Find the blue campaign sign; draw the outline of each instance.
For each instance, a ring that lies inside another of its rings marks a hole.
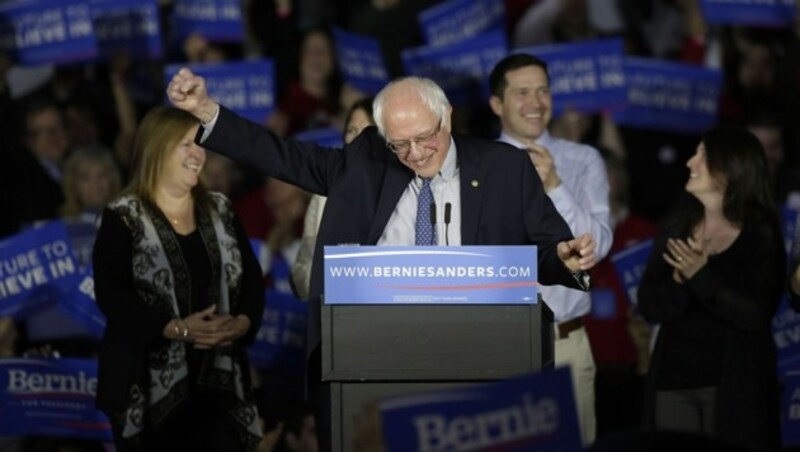
[[[700,5],[706,22],[710,24],[723,25],[733,25],[775,27],[787,28],[794,25],[797,15],[795,0],[702,0]]]
[[[792,309],[788,302],[787,296],[784,296],[772,321],[772,328],[773,336],[777,351],[778,361],[778,371],[782,374],[792,370],[800,370],[800,314]]]
[[[341,130],[335,127],[329,127],[327,128],[316,129],[304,131],[294,135],[294,139],[301,141],[313,142],[323,147],[334,148],[342,148],[344,144]]]
[[[31,65],[84,61],[95,57],[98,51],[90,7],[83,0],[17,0],[3,3],[0,7],[0,50],[6,51],[22,64]]]
[[[97,306],[94,291],[94,283],[93,274],[90,270],[83,274],[83,278],[77,288],[63,295],[59,300],[58,308],[83,329],[85,333],[94,338],[98,339],[102,338],[106,325],[106,319],[104,315]]]
[[[334,27],[333,32],[339,67],[345,81],[354,87],[366,93],[374,95],[388,83],[389,79],[379,42],[375,39],[348,32]]]
[[[324,283],[326,304],[518,304],[533,304],[537,302],[537,252],[535,246],[472,246],[450,247],[324,246]]]
[[[628,89],[627,94],[628,105],[614,113],[614,119],[617,124],[637,128],[693,134],[702,133],[717,123],[718,100],[722,84],[722,73],[717,70],[711,70],[685,64],[642,58],[627,58],[625,62],[625,77]]]
[[[508,451],[577,451],[582,449],[573,392],[568,368],[562,367],[556,370],[523,376],[503,381],[389,399],[380,404],[383,444],[388,452],[415,451],[487,450]]]
[[[784,447],[800,446],[800,368],[785,375],[782,397],[781,419],[782,425],[782,441]]]
[[[507,45],[504,31],[494,31],[477,36],[455,44],[440,46],[429,46],[403,50],[402,57],[406,73],[410,75],[425,77],[432,79],[440,85],[453,105],[460,106],[486,102],[489,97],[488,77],[494,65],[507,54]]]
[[[280,369],[298,376],[304,375],[306,333],[308,318],[308,305],[292,295],[269,289],[266,293],[266,304],[261,324],[254,343],[248,349],[248,355],[252,366],[259,369]]]
[[[69,237],[63,222],[53,221],[41,227],[25,231],[0,242],[0,316],[12,316],[20,319],[25,313],[43,303],[55,299],[60,295],[78,287],[82,278],[77,260],[74,255]]]
[[[160,58],[162,54],[162,47],[159,12],[157,0],[94,0],[90,3],[93,22],[99,53],[100,59],[109,59],[115,55],[122,53],[137,58]]]
[[[84,270],[91,269],[92,263],[92,253],[98,230],[98,226],[92,221],[88,221],[81,219],[72,221],[70,220],[63,220],[68,235],[71,241],[74,254],[78,261],[80,268]]]
[[[539,46],[516,49],[510,53],[527,53],[538,57],[547,62],[551,91],[553,98],[553,114],[558,117],[567,108],[587,113],[594,113],[613,108],[618,108],[625,105],[627,97],[627,87],[625,82],[623,41],[619,39],[608,39],[574,43]]]
[[[97,385],[97,365],[95,360],[75,359],[0,359],[0,432],[1,436],[24,436],[28,435],[45,436],[72,437],[108,441],[112,439],[110,425],[105,415],[94,409]]]
[[[419,23],[427,44],[433,46],[445,45],[457,43],[490,31],[505,29],[505,8],[504,3],[496,0],[449,0],[437,4],[421,12],[418,16]]]
[[[173,0],[174,8],[172,13],[173,25],[176,39],[181,40],[194,33],[199,34],[210,41],[239,42],[244,41],[244,25],[242,13],[242,0]]]
[[[593,318],[602,320],[613,319],[617,317],[616,296],[613,290],[605,288],[592,288],[590,292],[591,300],[591,310],[590,314]]]
[[[652,239],[640,243],[625,249],[611,256],[611,260],[615,270],[625,290],[626,295],[630,303],[635,305],[637,302],[637,292],[650,255],[652,251],[653,243]]]
[[[274,63],[270,60],[199,64],[191,64],[187,66],[195,73],[205,78],[209,94],[221,104],[247,119],[262,124],[275,107]],[[165,67],[165,82],[168,83],[171,79],[186,64],[176,64]]]

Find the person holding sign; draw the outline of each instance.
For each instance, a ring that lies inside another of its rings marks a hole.
[[[652,359],[646,394],[647,424],[660,430],[688,431],[715,437],[752,450],[779,450],[779,397],[775,348],[771,325],[785,287],[786,259],[779,218],[772,198],[767,164],[762,147],[754,134],[738,128],[718,127],[708,132],[687,164],[690,176],[684,188],[691,195],[666,218],[657,237],[638,292],[639,309],[647,321],[661,324]]]
[[[145,116],[136,134],[131,182],[121,195],[104,208],[102,223],[94,246],[95,292],[98,306],[107,318],[107,326],[99,351],[97,405],[111,420],[117,450],[214,450],[237,451],[253,450],[262,435],[251,389],[246,346],[253,341],[264,310],[262,276],[245,231],[234,214],[229,200],[219,193],[208,192],[198,180],[207,154],[192,141],[200,125],[194,116],[172,107],[156,107]]]
[[[585,272],[595,264],[595,241],[589,233],[575,238],[546,195],[525,153],[504,144],[450,133],[452,108],[442,89],[429,79],[411,77],[398,79],[383,88],[374,101],[374,116],[377,127],[369,127],[341,150],[324,149],[314,143],[284,139],[253,123],[238,117],[208,96],[204,79],[183,68],[172,79],[167,89],[170,101],[202,120],[204,130],[195,138],[209,148],[255,167],[267,174],[297,185],[311,192],[328,196],[314,254],[310,291],[309,345],[319,357],[320,302],[323,286],[323,246],[344,243],[370,245],[415,245],[418,238],[439,245],[538,245],[538,276],[541,283],[565,285],[586,290],[589,282]],[[438,221],[421,222],[419,238],[416,231],[418,204],[423,205],[419,215],[429,215],[433,203]],[[319,382],[319,368],[310,372],[310,383]],[[312,356],[311,367],[319,364],[317,357]]]
[[[500,119],[502,130],[499,140],[527,151],[548,197],[575,235],[588,234],[595,238],[597,258],[603,259],[612,245],[612,232],[610,224],[609,187],[605,165],[598,151],[589,146],[553,137],[547,130],[551,120],[553,104],[546,63],[531,54],[513,54],[497,62],[490,75],[490,108]],[[557,326],[555,348],[555,365],[570,365],[584,444],[592,444],[596,435],[595,396],[594,389],[596,368],[582,319],[592,309],[589,293],[559,286],[541,286],[539,290],[545,303],[552,309]]]

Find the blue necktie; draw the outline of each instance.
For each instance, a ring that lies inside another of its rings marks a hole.
[[[431,179],[423,178],[421,188],[418,197],[418,206],[415,230],[415,245],[429,246],[436,245],[436,232],[431,217],[431,212],[434,201],[433,194],[430,185]]]

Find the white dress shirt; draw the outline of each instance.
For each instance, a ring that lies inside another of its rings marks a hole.
[[[588,232],[596,241],[596,252],[598,261],[604,258],[610,250],[613,236],[610,224],[609,189],[605,164],[597,150],[590,146],[552,137],[546,130],[535,142],[547,148],[552,156],[557,173],[561,181],[560,185],[547,194],[565,221],[575,237]],[[554,314],[555,321],[560,323],[587,314],[591,308],[591,301],[589,293],[561,286],[540,286],[540,293]],[[527,147],[504,132],[498,140],[520,148]]]
[[[447,155],[439,172],[431,181],[431,186],[436,207],[436,232],[437,246],[457,246],[461,244],[461,211],[459,170],[457,164],[457,152],[454,140],[451,139]],[[415,242],[415,225],[417,214],[417,200],[422,181],[419,176],[415,176],[405,189],[386,226],[382,235],[378,241],[378,245],[401,246],[413,246]],[[450,211],[449,223],[446,224],[445,207],[448,202],[451,206]]]

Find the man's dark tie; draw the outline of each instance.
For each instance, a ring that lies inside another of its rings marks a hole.
[[[430,185],[431,179],[422,178],[422,186],[418,197],[418,206],[416,223],[415,228],[415,245],[420,246],[420,245],[427,246],[436,245],[436,232],[431,217],[432,206],[434,202],[433,194]]]

